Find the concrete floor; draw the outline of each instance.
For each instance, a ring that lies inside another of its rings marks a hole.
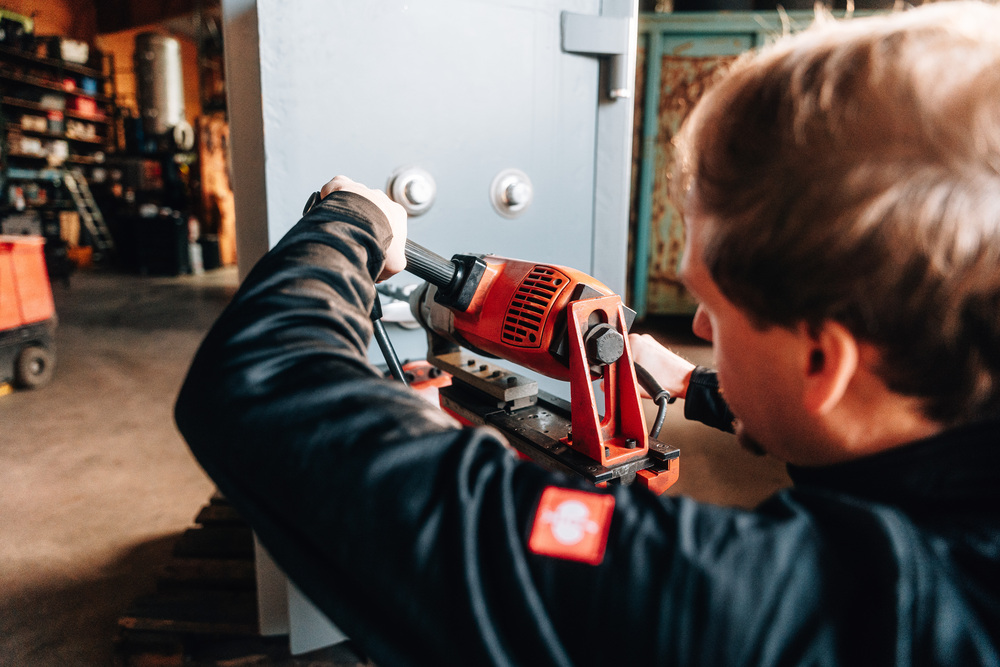
[[[167,561],[174,542],[215,490],[191,457],[173,424],[171,407],[190,360],[207,328],[235,292],[236,271],[223,269],[198,277],[152,278],[101,272],[78,272],[68,286],[54,285],[58,317],[56,378],[46,388],[0,396],[0,422],[4,427],[0,456],[0,664],[40,666],[111,665],[116,621],[135,598],[152,590],[156,574]],[[682,493],[713,502],[751,507],[788,481],[781,465],[751,456],[734,445],[730,436],[683,422],[681,404],[672,407],[662,438],[682,449],[681,477],[670,493]],[[647,328],[697,363],[710,363],[710,349],[692,339],[682,318],[646,324]]]
[[[20,391],[0,397],[0,423],[4,424],[0,461],[0,665],[110,665],[116,619],[138,595],[152,590],[155,574],[168,557],[174,538],[188,526],[215,489],[191,457],[172,423],[173,402],[189,362],[205,332],[235,290],[236,272],[226,269],[198,278],[153,278],[86,272],[73,274],[69,286],[53,285],[58,318],[56,371],[52,383],[37,391]]]

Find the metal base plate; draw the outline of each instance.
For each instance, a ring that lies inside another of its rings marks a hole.
[[[546,468],[582,477],[595,484],[630,484],[639,470],[649,469],[660,470],[666,469],[670,461],[679,457],[680,451],[651,438],[648,439],[649,453],[646,457],[635,459],[614,467],[607,467],[574,450],[561,441],[571,432],[570,403],[544,391],[538,391],[535,404],[510,410],[501,402],[454,377],[452,386],[440,389],[441,406],[473,424],[492,426],[504,434],[515,449]]]

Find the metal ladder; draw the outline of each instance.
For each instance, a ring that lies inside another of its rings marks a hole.
[[[91,238],[95,261],[102,259],[114,251],[114,241],[106,225],[102,214],[94,199],[86,179],[81,171],[75,169],[66,171],[63,177],[64,184],[69,191],[83,223]]]

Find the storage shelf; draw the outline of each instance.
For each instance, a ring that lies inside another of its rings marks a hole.
[[[18,209],[14,206],[6,205],[0,208],[0,214],[18,214],[27,213],[31,211],[76,211],[75,206],[71,200],[59,203],[37,204],[27,204],[25,209]]]
[[[9,159],[30,160],[47,160],[48,156],[46,155],[25,154],[13,152],[6,152],[5,158]]]
[[[61,225],[51,225],[55,212],[76,210],[74,203],[67,197],[65,174],[90,166],[100,165],[115,146],[116,118],[112,79],[114,69],[109,58],[102,54],[100,69],[37,55],[0,44],[0,142],[9,150],[32,149],[31,143],[51,144],[56,142],[70,154],[54,165],[49,162],[52,156],[29,153],[7,152],[0,161],[0,179],[24,188],[24,208],[19,211],[14,200],[17,194],[7,191],[0,193],[0,220],[12,214],[36,212],[43,218],[43,234],[51,240],[58,239]],[[97,86],[86,85],[94,92],[84,91],[82,77],[92,78]],[[45,200],[40,193],[36,200],[33,184],[45,189]],[[36,116],[35,122],[21,123],[25,116]],[[76,102],[94,113],[78,111]],[[69,91],[63,85],[63,80],[73,84]],[[86,123],[90,126],[72,127],[74,123]]]
[[[82,165],[93,165],[102,164],[105,160],[95,158],[94,156],[84,155],[69,155],[63,162]],[[22,154],[8,152],[4,157],[9,160],[44,161],[48,161],[48,156],[44,155]],[[60,168],[57,166],[54,168]]]
[[[70,155],[66,160],[66,162],[75,164],[90,165],[102,164],[105,161],[102,159],[98,159],[92,156]]]
[[[99,103],[106,104],[112,101],[104,95],[88,93],[84,91],[75,89],[71,91],[66,90],[62,85],[57,82],[29,75],[19,75],[8,72],[0,71],[0,79],[12,82],[58,93],[91,99]]]
[[[27,51],[3,45],[0,45],[0,55],[5,59],[19,61],[23,63],[47,67],[60,72],[65,71],[97,79],[104,79],[104,74],[99,70],[88,66],[57,59],[39,56]]]
[[[59,109],[52,109],[44,106],[37,102],[32,101],[9,96],[0,97],[0,105],[9,106],[14,106],[41,113],[47,113],[50,111],[59,111],[67,118],[110,125],[112,121],[105,115],[94,116],[75,111]]]
[[[44,137],[97,145],[105,145],[108,143],[105,139],[99,138],[90,139],[74,137],[69,136],[64,132],[42,131],[24,128],[23,126],[12,123],[7,123],[7,130],[15,130],[27,135]]]
[[[60,168],[47,168],[51,170],[55,170],[58,169],[58,174],[40,175],[33,176],[7,175],[5,180],[9,181],[28,182],[44,181],[47,183],[51,183],[60,178],[64,170]]]

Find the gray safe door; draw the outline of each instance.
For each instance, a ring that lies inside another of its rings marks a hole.
[[[637,0],[296,0],[222,0],[240,271],[243,275],[296,222],[309,195],[338,173],[386,190],[395,174],[396,197],[412,199],[409,238],[446,257],[458,252],[476,252],[565,265],[587,271],[621,294],[625,288],[629,178]],[[388,333],[402,358],[421,358],[426,354],[424,333],[391,325]],[[295,630],[309,623],[287,618],[295,647],[303,650],[335,638]],[[405,272],[391,281],[401,287],[418,281]],[[265,599],[262,595],[262,624],[268,627]],[[375,346],[370,359],[382,361]]]
[[[591,273],[622,294],[625,286],[628,181],[632,100],[608,95],[611,86],[631,88],[632,79],[613,75],[624,61],[634,60],[635,2],[588,0],[502,2],[478,0],[330,1],[227,0],[224,4],[235,183],[242,272],[295,223],[309,194],[334,175],[345,174],[372,187],[388,188],[395,173],[397,196],[415,199],[409,237],[446,258],[457,252],[479,252],[568,265]],[[422,356],[423,336],[389,329],[402,357]],[[255,18],[260,58],[249,48]],[[405,273],[391,281],[400,286],[417,281]],[[624,56],[594,55],[613,50],[624,41]],[[258,92],[253,90],[252,70],[259,61]],[[259,121],[239,117],[245,112],[258,114]],[[243,194],[257,190],[257,203]],[[248,39],[233,43],[242,30]]]

